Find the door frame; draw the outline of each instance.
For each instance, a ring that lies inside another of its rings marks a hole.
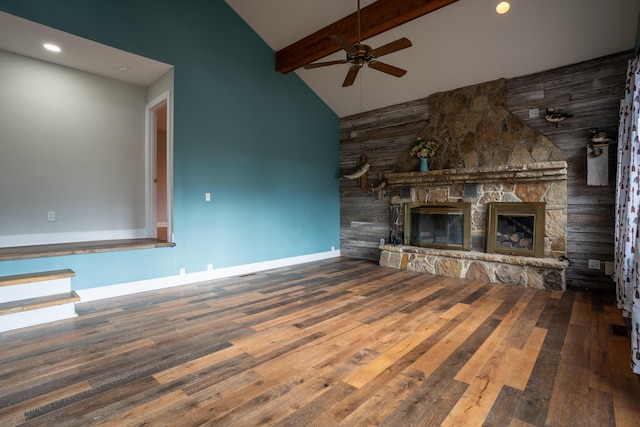
[[[167,217],[167,241],[174,243],[173,222],[173,110],[171,102],[170,89],[146,104],[145,110],[145,202],[146,236],[150,238],[157,238],[156,204],[157,200],[155,179],[157,175],[157,132],[157,111],[166,104],[167,110],[166,151],[167,155],[165,168],[167,181],[166,185]]]

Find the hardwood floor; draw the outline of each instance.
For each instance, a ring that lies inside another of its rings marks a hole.
[[[75,319],[0,334],[0,425],[54,426],[122,425],[293,426],[451,426],[474,425],[501,426],[637,426],[640,421],[640,380],[629,370],[629,342],[620,313],[611,294],[572,291],[552,292],[381,268],[367,261],[340,258],[244,276],[81,304]]]

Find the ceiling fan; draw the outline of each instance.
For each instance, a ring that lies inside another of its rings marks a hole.
[[[334,34],[328,37],[346,52],[346,59],[307,64],[302,67],[306,69],[310,69],[332,65],[350,63],[352,64],[343,83],[343,88],[353,84],[359,71],[365,64],[369,67],[377,70],[397,77],[401,77],[406,74],[406,70],[378,61],[377,58],[412,46],[411,41],[404,37],[374,49],[367,45],[361,43],[360,14],[360,0],[357,1],[357,20],[358,40],[356,44],[351,44],[346,37],[340,34]]]

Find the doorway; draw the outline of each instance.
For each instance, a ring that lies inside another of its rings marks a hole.
[[[147,198],[147,237],[169,242],[173,241],[171,218],[171,181],[172,147],[169,93],[167,92],[147,105]]]
[[[165,102],[156,112],[156,175],[155,179],[156,189],[156,220],[157,240],[168,241],[168,235],[167,230],[168,226],[167,219],[167,178],[166,167],[167,161],[167,134],[166,130],[167,116],[167,107]]]

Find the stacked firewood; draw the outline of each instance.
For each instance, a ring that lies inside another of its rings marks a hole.
[[[526,235],[522,232],[515,232],[506,234],[498,233],[497,236],[497,246],[504,248],[514,248],[522,250],[533,250],[533,240],[530,235]]]

